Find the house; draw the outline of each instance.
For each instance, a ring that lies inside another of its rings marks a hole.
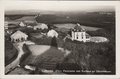
[[[27,40],[28,36],[28,35],[20,31],[16,31],[15,33],[10,36],[12,42],[19,42]]]
[[[46,24],[42,23],[38,23],[38,25],[34,26],[34,30],[37,30],[42,29],[40,30],[48,29],[48,26]]]
[[[77,24],[71,31],[71,36],[72,40],[76,40],[79,41],[86,42],[90,41],[90,35],[86,33],[85,29],[80,26],[80,24]]]
[[[27,25],[22,21],[19,23],[19,26],[24,27]]]
[[[47,36],[50,37],[56,37],[57,39],[58,35],[58,33],[54,30],[52,29],[48,31]]]

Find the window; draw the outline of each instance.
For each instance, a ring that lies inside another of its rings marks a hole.
[[[76,39],[78,39],[78,34],[77,32]]]
[[[81,33],[81,37],[83,40],[83,33]]]
[[[83,35],[82,38],[83,40]]]
[[[78,35],[77,38],[78,40]]]
[[[89,35],[86,35],[87,40],[89,37]]]

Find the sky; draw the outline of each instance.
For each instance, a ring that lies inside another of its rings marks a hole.
[[[100,10],[105,11],[109,11],[114,10],[114,7],[111,5],[107,5],[103,3],[102,5],[100,4],[98,4],[98,2],[92,4],[88,2],[73,1],[41,1],[37,2],[36,0],[36,2],[32,1],[28,2],[29,1],[23,1],[19,2],[6,2],[5,5],[5,9],[6,11],[19,10],[32,10],[47,11],[64,11],[62,12],[67,11],[67,12],[72,11],[102,11]]]

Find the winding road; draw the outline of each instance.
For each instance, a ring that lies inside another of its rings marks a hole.
[[[14,46],[18,51],[18,55],[16,59],[11,63],[5,67],[5,73],[7,73],[13,69],[17,66],[19,65],[21,56],[24,54],[23,50],[22,49],[24,42],[20,42],[22,43],[15,43],[13,44]]]
[[[22,49],[24,44],[35,44],[32,42],[29,41],[25,42],[13,43],[14,47],[18,50],[18,55],[16,59],[11,63],[5,67],[5,73],[7,73],[14,69],[15,68],[20,64],[20,59],[24,53],[23,49]]]

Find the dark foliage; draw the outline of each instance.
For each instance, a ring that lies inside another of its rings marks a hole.
[[[51,41],[51,46],[56,47],[58,47],[57,42],[57,41],[56,37],[53,37]]]
[[[31,53],[31,51],[29,50],[27,45],[25,43],[23,46],[23,51],[25,52],[22,56],[20,60],[20,66],[23,67],[24,67],[25,63],[24,65],[24,61]]]
[[[30,39],[32,41],[39,45],[51,45],[51,41],[52,39],[53,38],[44,36],[41,38],[36,38],[31,36]]]
[[[5,66],[9,64],[17,58],[18,52],[17,50],[9,40],[5,40]]]

